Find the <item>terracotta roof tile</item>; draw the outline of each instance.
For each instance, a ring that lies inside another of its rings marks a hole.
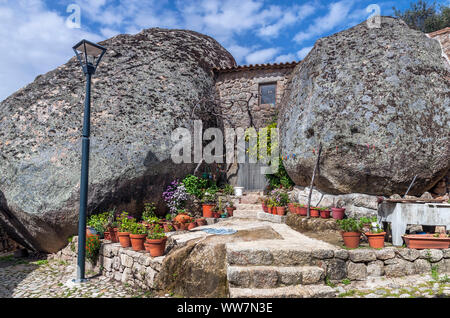
[[[246,65],[241,65],[233,67],[223,68],[216,68],[215,67],[214,72],[221,73],[231,72],[242,71],[268,69],[269,69],[292,68],[301,62],[293,61],[291,62],[281,63],[277,63],[269,64],[271,63],[263,64],[258,64],[252,65],[254,64]]]

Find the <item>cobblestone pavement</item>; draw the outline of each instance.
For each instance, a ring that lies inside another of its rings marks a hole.
[[[405,277],[393,278],[380,277],[370,279],[364,282],[355,282],[343,281],[343,283],[332,285],[336,290],[338,298],[450,298],[450,279],[447,274],[435,274],[414,275]]]
[[[85,284],[73,284],[69,281],[75,277],[76,271],[75,266],[63,261],[40,259],[34,260],[15,258],[11,256],[0,256],[0,298],[122,298],[145,297],[149,298],[158,297],[150,292],[112,280],[103,276],[92,276],[96,273],[87,272],[86,276],[91,278]],[[363,282],[350,282],[345,280],[338,284],[327,283],[336,290],[336,297],[341,298],[450,298],[450,278],[445,274],[416,275],[400,278],[387,278],[383,277],[370,279]]]
[[[107,278],[103,276],[93,276],[95,273],[86,272],[86,276],[91,278],[86,283],[80,284],[74,284],[70,281],[76,277],[76,267],[63,261],[51,260],[42,260],[30,261],[22,259],[17,259],[11,256],[0,257],[0,298],[106,298],[122,298],[145,297],[153,297],[150,292],[138,289]]]

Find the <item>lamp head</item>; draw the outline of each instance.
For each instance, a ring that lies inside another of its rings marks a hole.
[[[84,73],[95,74],[96,69],[100,62],[107,49],[95,43],[86,40],[82,40],[73,47],[73,49],[79,61]]]

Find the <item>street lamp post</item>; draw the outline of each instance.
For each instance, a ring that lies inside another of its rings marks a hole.
[[[80,194],[79,222],[78,229],[78,255],[77,278],[73,281],[80,283],[86,281],[85,276],[85,257],[86,235],[86,217],[88,189],[89,158],[90,136],[90,100],[91,78],[106,51],[106,48],[86,40],[82,40],[72,48],[74,51],[86,76],[86,90],[83,127],[82,136],[82,162],[81,171]]]

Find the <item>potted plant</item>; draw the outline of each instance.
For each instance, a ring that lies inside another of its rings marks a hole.
[[[118,235],[119,241],[122,247],[126,248],[131,246],[130,235],[130,229],[133,223],[135,223],[135,219],[129,216],[127,212],[122,212],[118,219],[117,218],[118,226]]]
[[[370,247],[375,248],[383,248],[385,239],[386,232],[384,232],[381,226],[378,222],[372,222],[370,231],[364,233],[368,240],[369,244]]]
[[[273,213],[275,209],[275,204],[272,198],[268,198],[270,199],[267,199],[267,213],[271,214],[275,214]]]
[[[320,216],[319,208],[317,207],[310,207],[310,217],[315,218],[319,218]]]
[[[177,215],[173,220],[176,222],[184,224],[190,222],[191,218],[192,219],[189,215],[184,209],[180,209],[179,211],[178,209],[178,213]]]
[[[228,216],[232,217],[233,215],[233,213],[236,208],[234,207],[234,203],[232,201],[228,201],[227,203],[226,210],[228,214]]]
[[[345,214],[345,208],[341,208],[333,207],[332,209],[331,207],[332,215],[333,219],[340,220],[342,220],[344,218]]]
[[[197,224],[195,220],[193,219],[192,219],[188,221],[187,224],[187,229],[190,230],[191,230],[197,227]]]
[[[404,235],[403,238],[408,248],[421,249],[445,249],[449,248],[450,244],[450,237],[441,237],[441,234],[437,233],[435,234],[430,234],[408,235]]]
[[[129,235],[131,243],[131,246],[134,251],[139,251],[144,250],[144,243],[147,236],[148,231],[147,227],[143,224],[135,222],[135,223],[131,224],[130,229],[130,235]]]
[[[307,216],[307,209],[305,205],[303,204],[297,204],[296,207],[296,214],[303,216]]]
[[[145,247],[152,257],[156,257],[164,255],[165,248],[167,239],[166,235],[164,231],[159,225],[155,225],[148,233],[147,238],[145,243]]]
[[[349,248],[357,248],[359,245],[361,234],[361,223],[355,219],[353,218],[346,218],[348,219],[338,220],[337,222],[340,227],[341,227],[342,231],[341,233],[344,241],[345,246]]]
[[[207,225],[207,222],[205,218],[198,218],[196,221],[197,225],[199,226],[203,226]]]
[[[213,210],[215,207],[216,195],[215,193],[207,192],[207,191],[203,194],[202,201],[202,209],[203,217],[208,218],[212,218],[213,216]]]
[[[265,213],[269,213],[267,203],[268,199],[263,197],[260,198],[262,208]]]
[[[220,218],[222,215],[224,211],[224,208],[222,204],[222,200],[219,196],[217,205],[214,207],[213,212],[213,217],[216,218]]]
[[[281,215],[285,215],[286,213],[286,207],[289,202],[289,196],[287,192],[282,189],[276,189],[271,192],[271,196],[273,199],[274,203],[276,207],[276,214]]]
[[[330,218],[330,210],[328,208],[322,207],[320,208],[319,209],[320,217],[324,219]]]
[[[290,213],[295,214],[296,214],[296,203],[294,202],[289,202],[288,205],[288,209]]]

